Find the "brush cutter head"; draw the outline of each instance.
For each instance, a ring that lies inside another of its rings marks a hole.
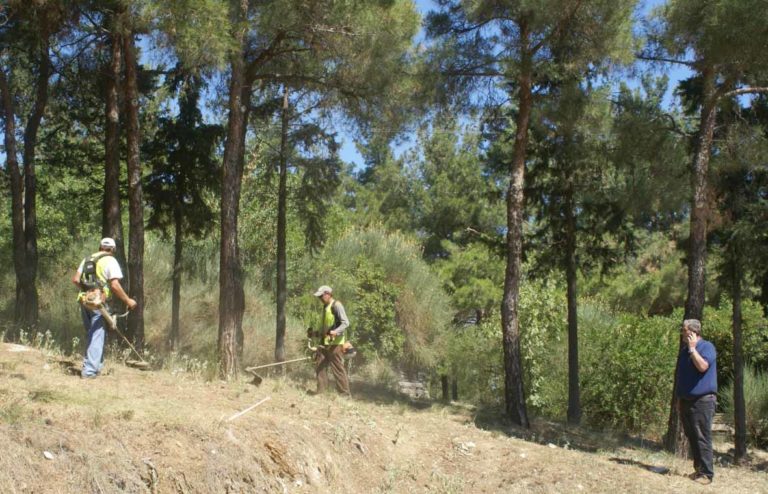
[[[141,370],[150,370],[150,365],[148,362],[139,360],[126,360],[125,363],[127,366]]]
[[[350,342],[346,341],[343,345],[342,349],[344,358],[352,358],[356,356],[357,352],[357,351]]]
[[[255,386],[260,386],[263,381],[263,377],[256,373],[255,371],[246,369],[246,371],[250,373],[253,377],[253,380],[249,383]]]

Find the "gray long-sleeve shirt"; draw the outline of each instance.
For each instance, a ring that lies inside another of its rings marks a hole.
[[[335,319],[335,325],[329,329],[335,331],[339,335],[343,334],[346,329],[350,324],[344,308],[342,304],[338,300],[334,300],[330,303],[332,304],[331,309]]]

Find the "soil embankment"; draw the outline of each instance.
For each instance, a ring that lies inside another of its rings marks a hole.
[[[24,347],[0,343],[0,493],[137,492],[331,492],[338,493],[407,492],[686,492],[768,492],[767,461],[765,455],[746,467],[719,466],[715,484],[704,488],[686,479],[691,464],[660,452],[622,444],[608,437],[576,431],[558,431],[538,422],[528,440],[518,438],[523,432],[499,425],[478,426],[470,408],[410,402],[357,387],[357,398],[349,400],[330,395],[312,396],[293,381],[266,379],[258,388],[244,381],[206,383],[169,372],[143,372],[112,363],[108,375],[85,381],[69,373],[69,361]],[[235,414],[268,397],[254,409],[229,421]]]

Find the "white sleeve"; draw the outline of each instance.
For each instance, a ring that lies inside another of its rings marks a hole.
[[[79,265],[78,269],[77,267],[77,272],[78,274],[82,274],[84,264],[85,260],[84,258]]]
[[[117,279],[119,280],[123,278],[123,274],[121,270],[120,266],[118,262],[114,257],[110,256],[110,257],[104,259],[104,275],[107,281],[111,281],[113,279]]]

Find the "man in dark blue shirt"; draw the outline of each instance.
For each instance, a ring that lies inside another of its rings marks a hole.
[[[716,404],[717,383],[716,366],[716,350],[713,344],[701,338],[701,322],[695,319],[688,319],[683,322],[681,333],[682,345],[679,357],[677,378],[678,384],[677,391],[680,407],[680,413],[686,435],[691,447],[695,471],[691,477],[696,481],[703,484],[711,483],[714,475],[713,468],[713,454],[711,430]]]

